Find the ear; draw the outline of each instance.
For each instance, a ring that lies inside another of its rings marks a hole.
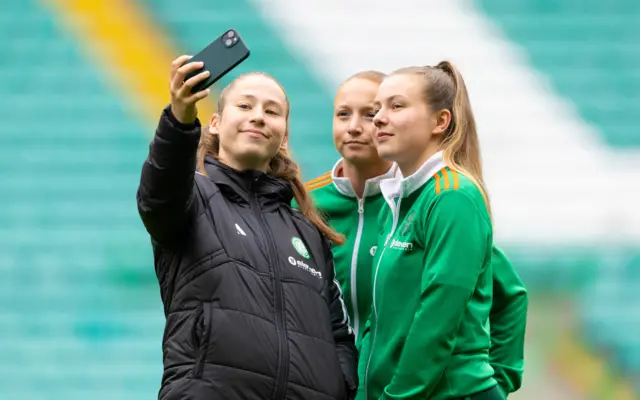
[[[282,144],[281,143],[280,149],[286,150],[288,147],[288,142],[289,134],[288,130],[287,130],[284,137]]]
[[[219,134],[218,126],[219,126],[220,117],[216,112],[212,117],[209,124],[209,129],[208,129],[210,134],[215,134],[215,135]]]
[[[432,132],[433,135],[440,135],[447,131],[451,123],[452,119],[452,115],[450,110],[445,109],[439,111],[434,114],[436,126],[434,128]]]

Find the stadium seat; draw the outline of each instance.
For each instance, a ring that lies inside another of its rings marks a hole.
[[[52,400],[93,399],[151,399],[156,397],[161,373],[161,342],[163,317],[153,270],[148,238],[137,216],[135,192],[150,133],[128,111],[120,96],[107,85],[101,71],[87,61],[78,48],[76,39],[67,35],[51,12],[34,0],[3,2],[0,6],[0,31],[6,40],[0,41],[0,77],[0,109],[2,124],[0,140],[0,188],[2,203],[0,210],[0,249],[1,261],[0,298],[7,306],[0,311],[0,383],[2,398],[26,400],[47,398]]]
[[[250,57],[221,81],[224,84],[240,74],[251,71],[264,71],[275,77],[285,88],[292,104],[291,125],[291,145],[294,156],[301,166],[304,178],[309,179],[327,171],[332,166],[337,157],[331,136],[332,96],[323,82],[318,82],[317,76],[309,71],[307,66],[290,52],[270,26],[263,20],[250,1],[240,0],[229,2],[214,2],[203,0],[186,0],[180,3],[169,0],[140,0],[158,23],[165,27],[175,40],[178,48],[195,53],[230,27],[238,30],[252,52]]]
[[[631,146],[640,147],[640,101],[640,55],[636,47],[640,39],[640,3],[634,0],[615,0],[608,2],[593,0],[573,0],[560,2],[551,0],[529,0],[513,2],[506,0],[476,0],[481,8],[493,19],[506,35],[524,49],[533,65],[548,78],[558,93],[573,102],[584,119],[597,126],[609,144],[623,148]]]

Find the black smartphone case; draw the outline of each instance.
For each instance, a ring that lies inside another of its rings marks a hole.
[[[191,58],[186,64],[201,61],[205,63],[203,68],[190,73],[185,77],[185,81],[205,70],[209,70],[210,74],[208,78],[198,83],[192,88],[191,93],[196,93],[205,89],[211,86],[239,64],[249,57],[250,51],[236,30],[230,29],[211,43],[200,52]],[[230,40],[232,44],[225,43]]]

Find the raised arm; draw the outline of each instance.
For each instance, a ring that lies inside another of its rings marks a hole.
[[[191,87],[209,75],[206,71],[184,82],[185,74],[202,67],[202,63],[184,64],[191,56],[182,56],[173,62],[171,70],[171,105],[163,110],[155,135],[150,145],[148,156],[144,163],[137,195],[137,203],[140,216],[148,232],[154,240],[160,243],[171,243],[183,230],[187,224],[194,205],[194,177],[196,165],[196,154],[201,132],[201,127],[197,117],[196,103],[208,95],[208,89],[191,95]]]
[[[491,347],[490,352],[490,362],[495,372],[494,377],[505,396],[516,391],[521,387],[524,369],[524,345],[528,305],[528,294],[520,278],[505,254],[499,249],[494,246],[492,254],[493,278],[493,302],[490,317]]]

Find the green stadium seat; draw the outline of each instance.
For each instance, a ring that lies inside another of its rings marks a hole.
[[[234,28],[240,32],[253,54],[221,82],[225,83],[242,73],[253,71],[264,71],[275,77],[285,88],[292,104],[291,125],[291,148],[296,160],[301,166],[304,178],[308,180],[329,170],[333,165],[338,156],[333,147],[331,122],[333,94],[328,92],[325,86],[310,72],[308,67],[285,47],[271,27],[266,24],[248,0],[241,0],[229,2],[214,2],[203,0],[186,0],[180,3],[169,0],[140,0],[147,8],[156,21],[167,28],[179,47],[194,54],[227,29]]]
[[[0,311],[0,385],[3,399],[107,399],[136,400],[157,398],[162,366],[161,340],[164,320],[153,269],[148,237],[136,213],[135,192],[152,128],[141,125],[121,97],[78,49],[77,40],[62,31],[56,19],[39,1],[4,1],[0,7],[0,32],[6,40],[0,41],[0,76],[4,77],[0,90],[0,183],[2,203],[0,210],[0,301],[7,305]]]
[[[524,49],[532,65],[548,78],[557,92],[575,104],[578,111],[585,120],[596,126],[610,145],[623,148],[640,146],[640,70],[640,54],[637,50],[637,45],[640,41],[640,2],[633,0],[614,0],[606,2],[595,0],[573,0],[560,2],[551,0],[527,0],[514,2],[506,0],[477,0],[477,4],[502,30],[511,39]]]

